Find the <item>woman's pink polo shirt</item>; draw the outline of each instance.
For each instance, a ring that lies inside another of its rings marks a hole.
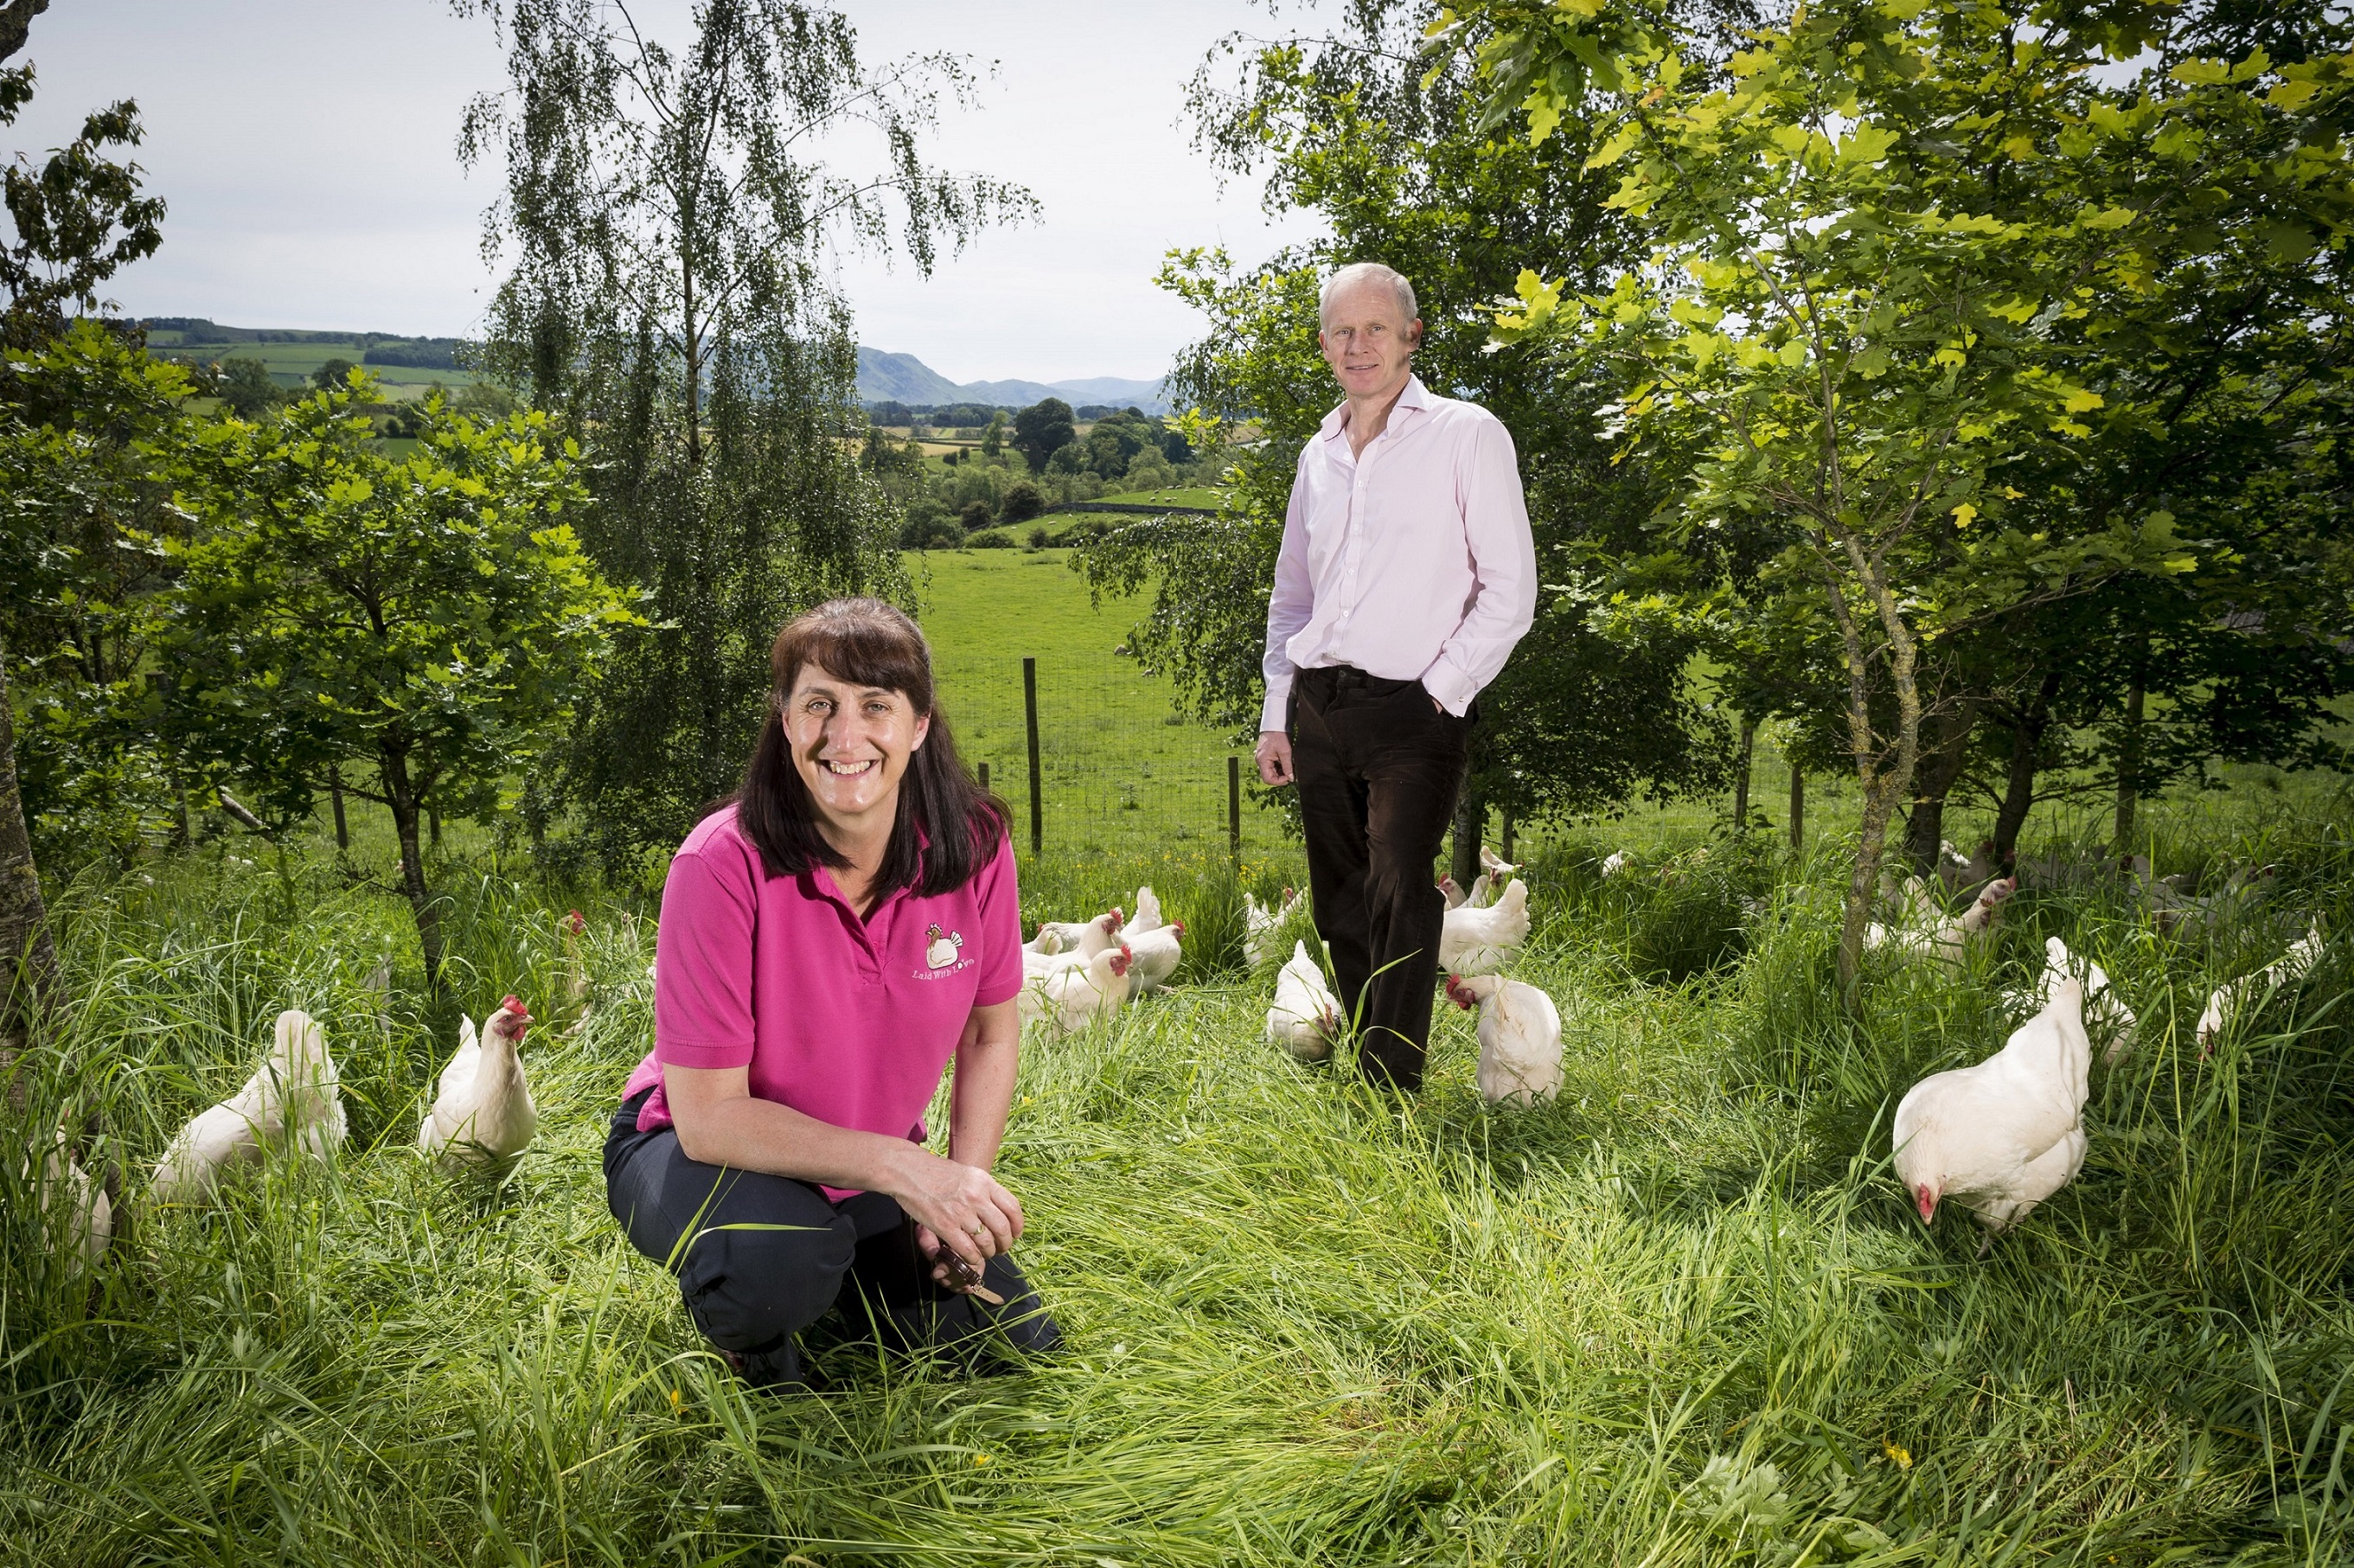
[[[636,1124],[644,1132],[673,1125],[660,1080],[663,1065],[701,1069],[748,1066],[749,1092],[836,1126],[922,1141],[923,1117],[973,1008],[1010,1001],[1023,981],[1016,869],[1008,841],[964,887],[932,898],[896,891],[860,921],[825,868],[770,879],[730,805],[697,824],[668,870],[657,938],[654,1048],[631,1075],[623,1098],[652,1086]],[[827,1188],[835,1202],[851,1192]]]

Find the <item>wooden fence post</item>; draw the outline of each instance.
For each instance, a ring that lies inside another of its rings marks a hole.
[[[1023,662],[1027,731],[1030,800],[1029,804],[1031,847],[1034,858],[1041,854],[1043,846],[1043,786],[1036,682],[1036,662],[1034,657],[1025,657]]]
[[[1804,797],[1803,773],[1794,761],[1791,767],[1789,800],[1789,832],[1791,848],[1795,853],[1803,850]]]
[[[978,779],[980,788],[985,794],[990,789],[990,764],[984,761],[978,764]]]
[[[1227,807],[1230,855],[1238,868],[1241,853],[1241,784],[1239,758],[1230,754],[1227,759]]]

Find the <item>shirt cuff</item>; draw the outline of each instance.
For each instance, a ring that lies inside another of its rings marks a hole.
[[[755,1054],[754,1044],[686,1043],[658,1038],[655,1054],[658,1064],[677,1065],[692,1069],[723,1069],[749,1065]]]
[[[1446,659],[1443,652],[1419,678],[1425,690],[1452,715],[1462,718],[1479,693],[1479,688]]]
[[[1286,730],[1288,705],[1294,676],[1287,674],[1279,678],[1267,678],[1259,728],[1261,732]]]

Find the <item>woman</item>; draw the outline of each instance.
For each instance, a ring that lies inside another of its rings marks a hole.
[[[640,1252],[674,1270],[693,1320],[749,1383],[765,1387],[805,1384],[796,1336],[841,1299],[885,1345],[909,1350],[1053,1351],[1060,1336],[1007,1255],[1023,1227],[1020,1203],[989,1174],[1002,1139],[1017,1068],[1022,967],[1016,875],[1002,807],[970,779],[936,707],[927,643],[907,615],[864,598],[825,603],[785,627],[772,648],[773,705],[738,795],[692,831],[668,872],[657,948],[654,1048],[630,1077],[604,1152],[610,1206]],[[926,1151],[923,1118],[951,1054],[956,1061],[947,1158]]]

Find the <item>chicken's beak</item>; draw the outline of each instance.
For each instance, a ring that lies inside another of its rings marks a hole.
[[[1925,1224],[1933,1223],[1939,1196],[1935,1189],[1925,1182],[1915,1190],[1915,1205]]]

